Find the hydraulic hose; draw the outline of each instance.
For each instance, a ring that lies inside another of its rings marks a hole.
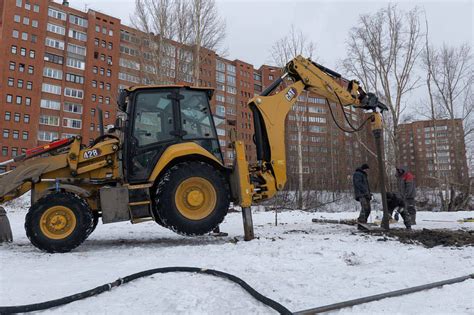
[[[185,272],[212,275],[218,277],[227,279],[234,282],[239,285],[249,293],[252,297],[275,310],[280,314],[287,314],[303,315],[316,314],[354,306],[380,300],[386,298],[395,297],[456,283],[462,282],[469,279],[474,279],[474,273],[464,276],[437,282],[389,292],[332,304],[327,305],[300,311],[293,313],[279,303],[259,293],[244,281],[236,276],[223,272],[215,270],[192,267],[166,267],[152,269],[136,273],[117,280],[113,282],[96,287],[96,288],[62,298],[45,302],[27,305],[11,306],[0,306],[0,314],[24,313],[48,309],[60,306],[89,297],[95,296],[119,286],[137,279],[159,273]]]
[[[26,305],[14,306],[0,306],[0,314],[22,313],[43,310],[64,305],[76,301],[98,295],[104,292],[109,291],[113,288],[137,279],[159,273],[183,272],[205,274],[227,279],[239,285],[258,301],[272,308],[280,314],[292,314],[292,312],[277,302],[259,293],[244,281],[236,276],[223,272],[215,270],[192,267],[165,267],[163,268],[156,268],[136,273],[117,280],[80,293],[57,299],[45,302]]]

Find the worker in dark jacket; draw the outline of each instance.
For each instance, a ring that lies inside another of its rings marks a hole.
[[[410,172],[404,167],[396,167],[396,175],[398,179],[399,191],[403,199],[405,204],[405,208],[410,216],[411,225],[416,225],[416,217],[415,200],[416,192],[414,179],[414,175]]]
[[[362,223],[366,223],[371,211],[370,201],[372,197],[370,190],[367,173],[366,172],[369,168],[368,164],[364,164],[357,169],[353,175],[353,183],[354,189],[355,199],[360,202],[361,206],[360,216],[359,214],[358,222]]]

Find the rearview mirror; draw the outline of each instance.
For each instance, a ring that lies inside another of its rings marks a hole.
[[[129,94],[127,90],[121,90],[121,91],[118,97],[117,104],[120,110],[124,112],[126,112],[127,106],[127,99]]]

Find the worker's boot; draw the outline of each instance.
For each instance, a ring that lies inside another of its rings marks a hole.
[[[407,210],[403,209],[403,211],[399,214],[402,216],[404,223],[405,226],[407,230],[411,230],[411,217]]]

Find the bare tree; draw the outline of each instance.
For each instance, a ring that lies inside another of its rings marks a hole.
[[[302,55],[308,58],[312,58],[315,52],[316,45],[303,34],[301,30],[298,30],[292,25],[287,35],[276,41],[271,50],[271,54],[274,64],[282,68],[286,65],[286,63],[298,55]],[[305,111],[298,101],[290,113],[290,117],[295,117],[297,134],[297,152],[298,174],[297,207],[300,209],[304,209],[303,194],[304,190],[303,173],[303,150],[302,141],[303,123],[305,118]],[[306,94],[301,96],[306,100],[308,96],[308,92],[304,92]]]
[[[141,31],[139,38],[142,50],[140,54],[141,65],[144,71],[142,71],[148,81],[158,84],[165,82],[166,70],[166,60],[170,58],[167,53],[168,41],[174,37],[175,23],[173,5],[172,0],[136,0],[135,5],[135,13],[131,18],[132,25],[137,29]]]
[[[190,43],[193,47],[193,76],[194,84],[198,85],[200,76],[201,52],[201,48],[205,48],[216,51],[220,46],[225,38],[225,29],[226,25],[224,20],[219,16],[215,0],[190,0],[191,23],[191,28],[192,30]]]
[[[469,145],[469,140],[474,130],[472,113],[474,106],[472,94],[472,89],[474,76],[471,47],[466,43],[457,47],[451,47],[445,44],[441,47],[437,48],[429,45],[429,41],[427,36],[423,60],[423,64],[427,74],[427,83],[432,119],[443,118],[449,120],[451,130],[450,135],[450,146],[454,148],[451,158],[455,161],[451,164],[454,170],[450,173],[449,179],[445,171],[444,177],[440,170],[441,166],[438,160],[439,155],[436,123],[434,123],[435,147],[434,162],[435,178],[439,192],[442,210],[453,210],[464,209],[471,199],[471,183],[465,167],[466,159],[463,143]],[[462,122],[464,133],[459,130],[456,122],[459,118]]]
[[[400,10],[394,5],[390,4],[374,14],[365,14],[360,16],[358,25],[351,29],[347,43],[347,57],[343,61],[343,66],[347,72],[361,79],[365,87],[376,92],[380,98],[384,100],[390,111],[389,129],[387,135],[389,139],[387,149],[394,154],[387,154],[388,158],[394,158],[393,164],[398,164],[399,156],[396,136],[400,117],[406,105],[406,98],[409,92],[418,87],[419,78],[415,76],[413,70],[421,51],[420,46],[421,32],[419,20],[419,10],[415,8],[407,12]]]

